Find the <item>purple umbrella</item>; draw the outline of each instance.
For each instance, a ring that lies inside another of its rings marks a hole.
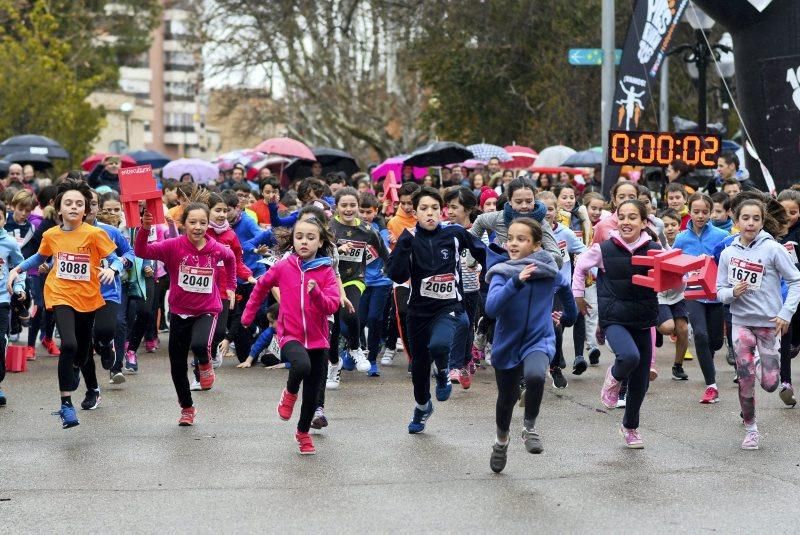
[[[383,178],[391,171],[393,172],[396,179],[400,181],[402,174],[402,169],[404,165],[404,160],[409,157],[407,155],[403,154],[389,158],[374,168],[371,173],[373,181],[376,181]],[[426,167],[413,167],[413,176],[417,181],[429,173]]]
[[[163,178],[179,180],[181,176],[187,173],[191,175],[195,183],[202,184],[207,184],[215,182],[219,175],[219,170],[216,165],[206,161],[194,158],[182,158],[169,163],[163,168],[162,173]]]

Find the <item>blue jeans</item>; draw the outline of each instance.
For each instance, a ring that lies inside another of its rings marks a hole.
[[[383,328],[386,322],[385,311],[387,302],[391,294],[392,288],[391,284],[381,286],[367,286],[360,299],[359,312],[359,321],[362,331],[365,325],[368,330],[367,344],[368,354],[368,360],[372,363],[376,362],[377,355],[380,350],[381,341],[383,337]]]

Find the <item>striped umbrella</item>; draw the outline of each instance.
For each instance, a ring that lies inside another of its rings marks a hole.
[[[498,158],[502,162],[506,162],[512,160],[512,156],[502,147],[495,145],[484,143],[475,144],[467,146],[467,149],[473,153],[474,159],[486,161],[492,158]]]

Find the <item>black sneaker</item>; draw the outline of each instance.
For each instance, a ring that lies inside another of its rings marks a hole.
[[[543,447],[540,436],[536,432],[531,429],[523,428],[522,435],[522,439],[525,447],[528,452],[532,454],[539,454],[543,452]]]
[[[94,390],[88,390],[86,394],[81,406],[83,410],[94,410],[98,408],[101,402],[101,396],[99,392]]]
[[[574,361],[572,375],[580,375],[586,371],[588,367],[588,365],[586,361],[582,355],[576,356]]]
[[[599,365],[599,360],[601,352],[598,348],[592,348],[589,352],[588,356],[589,358],[589,362],[590,366],[595,367]]]
[[[550,370],[554,388],[561,390],[567,387],[568,383],[561,370],[558,366],[553,366]]]
[[[100,356],[101,366],[106,370],[110,370],[114,364],[116,359],[115,352],[113,344],[109,344],[105,346],[97,347],[97,352]]]
[[[494,443],[492,453],[490,459],[490,467],[493,472],[500,473],[505,468],[507,461],[507,454],[508,444],[501,445]]]
[[[726,358],[727,363],[732,366],[735,366],[736,362],[735,361],[735,354],[733,348],[729,346],[728,349],[727,353]]]
[[[684,371],[682,365],[673,364],[672,369],[672,380],[688,380],[688,375]]]
[[[565,369],[567,365],[566,366],[566,361],[563,355],[564,354],[562,354],[559,359],[559,364],[558,364],[561,369]]]

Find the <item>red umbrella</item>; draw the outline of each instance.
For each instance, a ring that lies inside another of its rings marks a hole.
[[[528,147],[522,146],[513,145],[509,146],[505,146],[504,148],[512,158],[512,160],[500,163],[502,168],[509,169],[525,169],[533,165],[538,155],[536,151]]]
[[[557,174],[563,172],[565,172],[571,175],[584,174],[582,170],[577,168],[565,167],[558,166],[554,167],[536,167],[535,165],[527,169],[532,172],[536,172],[542,174]]]
[[[107,156],[116,156],[120,158],[122,168],[133,167],[139,164],[129,155],[118,155],[111,153],[96,153],[85,159],[81,164],[81,168],[85,171],[90,171]]]
[[[263,141],[254,148],[254,150],[271,155],[276,155],[294,158],[299,158],[307,160],[316,161],[316,158],[310,148],[301,142],[287,137],[281,137],[279,138],[271,138]]]

